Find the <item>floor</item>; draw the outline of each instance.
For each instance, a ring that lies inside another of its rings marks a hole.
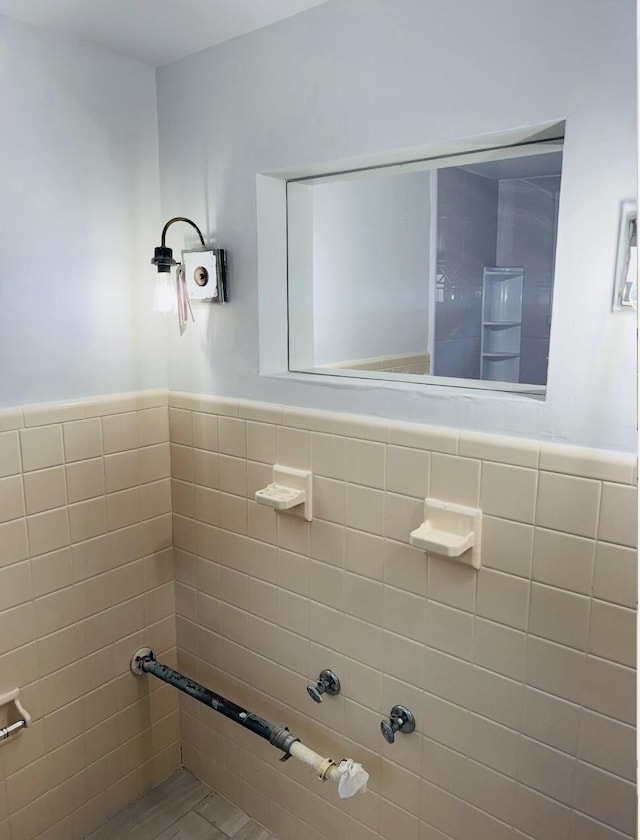
[[[228,801],[214,793],[185,770],[180,770],[145,796],[130,805],[89,836],[88,840],[165,840],[256,840],[276,840],[276,838]]]

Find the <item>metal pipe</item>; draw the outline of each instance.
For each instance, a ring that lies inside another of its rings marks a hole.
[[[135,674],[149,673],[209,707],[268,741],[273,745],[284,752],[283,761],[290,757],[292,744],[299,740],[284,727],[278,727],[257,715],[252,713],[182,674],[169,666],[158,662],[150,649],[144,648],[136,653],[131,661],[131,671]]]
[[[6,740],[14,734],[27,726],[27,721],[23,719],[11,724],[7,725],[6,727],[0,728],[0,742]]]
[[[239,706],[195,681],[186,677],[174,669],[157,661],[151,649],[144,648],[137,651],[131,659],[130,668],[134,675],[150,674],[181,691],[268,741],[274,746],[283,751],[282,762],[292,757],[313,768],[318,778],[323,781],[330,780],[338,785],[338,795],[342,798],[348,798],[359,792],[366,792],[369,775],[359,764],[349,759],[343,759],[339,766],[330,758],[324,757],[304,745],[285,727],[279,727]]]

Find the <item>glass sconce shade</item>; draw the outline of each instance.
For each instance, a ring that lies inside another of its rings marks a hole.
[[[175,310],[176,304],[176,293],[175,280],[172,273],[163,272],[157,274],[155,285],[153,307],[155,312],[164,316]]]

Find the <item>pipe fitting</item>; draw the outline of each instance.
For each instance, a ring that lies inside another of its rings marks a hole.
[[[415,730],[415,718],[411,711],[401,705],[394,705],[391,710],[389,721],[383,720],[380,725],[383,736],[389,744],[395,743],[395,735],[398,731],[404,734],[409,734]]]
[[[340,680],[335,673],[328,669],[325,669],[321,671],[316,684],[307,686],[307,692],[313,701],[317,703],[322,703],[324,693],[332,696],[339,695],[341,688]]]
[[[150,648],[146,647],[140,649],[135,653],[130,661],[130,670],[132,674],[139,676],[145,673],[145,671],[142,664],[144,660],[156,660],[153,652]]]
[[[284,760],[290,756],[291,746],[300,739],[295,736],[285,727],[280,727],[273,730],[269,738],[270,743],[277,748],[283,751],[285,755]]]
[[[330,758],[325,758],[319,765],[317,768],[317,776],[320,781],[325,781],[329,778],[330,772],[333,767],[337,767],[334,761]]]

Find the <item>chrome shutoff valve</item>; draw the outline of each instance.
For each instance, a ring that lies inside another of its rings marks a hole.
[[[415,718],[411,711],[401,705],[396,705],[391,709],[389,721],[383,720],[380,725],[383,736],[389,744],[395,743],[395,735],[398,731],[404,734],[409,734],[415,730]]]
[[[340,679],[330,669],[324,669],[321,672],[315,685],[311,685],[307,686],[307,691],[310,697],[317,703],[321,703],[323,699],[322,695],[326,693],[332,696],[339,695],[341,688]]]

